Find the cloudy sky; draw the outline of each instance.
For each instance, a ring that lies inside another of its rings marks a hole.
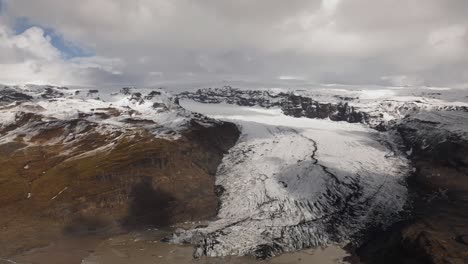
[[[468,86],[468,1],[463,0],[252,0],[21,0],[0,0],[0,83],[47,83],[63,85],[151,85],[166,81],[212,81],[229,80],[268,81],[294,79],[317,83],[395,85]]]

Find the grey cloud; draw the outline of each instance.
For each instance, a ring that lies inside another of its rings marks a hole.
[[[396,85],[403,84],[454,85],[468,83],[468,16],[468,3],[463,0],[421,0],[405,1],[383,0],[332,0],[314,1],[298,0],[284,1],[280,0],[238,1],[216,0],[176,0],[172,1],[156,0],[97,0],[71,1],[49,0],[14,0],[7,3],[4,15],[10,22],[21,16],[26,16],[31,22],[53,28],[69,40],[86,49],[94,50],[98,57],[117,58],[122,61],[121,74],[105,73],[99,71],[78,75],[90,82],[150,84],[174,79],[195,80],[211,80],[230,79],[268,81],[283,76],[297,76],[313,82]]]

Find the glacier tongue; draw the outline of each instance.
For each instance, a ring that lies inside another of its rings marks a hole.
[[[406,201],[407,191],[401,178],[408,174],[409,166],[407,160],[398,155],[391,155],[391,151],[380,142],[378,133],[359,124],[283,116],[279,110],[253,108],[222,104],[203,104],[184,100],[180,104],[187,109],[237,123],[242,129],[243,134],[235,147],[225,156],[217,174],[217,184],[222,186],[221,205],[217,220],[210,222],[208,226],[174,234],[173,242],[188,242],[197,246],[196,256],[250,255],[266,258],[283,252],[348,240],[355,233],[371,224],[387,225],[396,220]]]

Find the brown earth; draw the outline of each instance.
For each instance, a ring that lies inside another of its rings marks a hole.
[[[60,239],[97,233],[102,234],[148,226],[164,226],[179,222],[206,219],[215,216],[219,202],[215,192],[215,172],[224,154],[238,140],[239,132],[234,124],[213,122],[210,126],[200,125],[195,120],[178,140],[159,139],[142,127],[112,131],[105,134],[98,132],[100,125],[81,119],[65,121],[53,120],[42,121],[40,115],[28,114],[17,118],[18,123],[3,130],[0,134],[17,129],[24,129],[27,135],[18,135],[15,141],[0,145],[0,257],[5,258],[33,248],[42,247]],[[37,132],[32,136],[27,133],[31,129]]]

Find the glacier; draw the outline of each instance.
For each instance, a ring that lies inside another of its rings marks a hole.
[[[370,225],[386,226],[399,219],[407,200],[407,189],[403,180],[411,169],[407,159],[396,151],[382,134],[359,123],[338,122],[322,119],[296,118],[284,115],[279,108],[247,107],[222,103],[216,104],[205,104],[188,100],[181,100],[181,106],[191,111],[202,113],[210,117],[236,123],[241,128],[242,134],[238,142],[225,156],[216,176],[216,183],[220,189],[222,205],[215,220],[204,226],[190,230],[179,230],[169,239],[176,243],[190,243],[196,245],[195,256],[251,255],[263,259],[285,252],[311,247],[347,241]]]

